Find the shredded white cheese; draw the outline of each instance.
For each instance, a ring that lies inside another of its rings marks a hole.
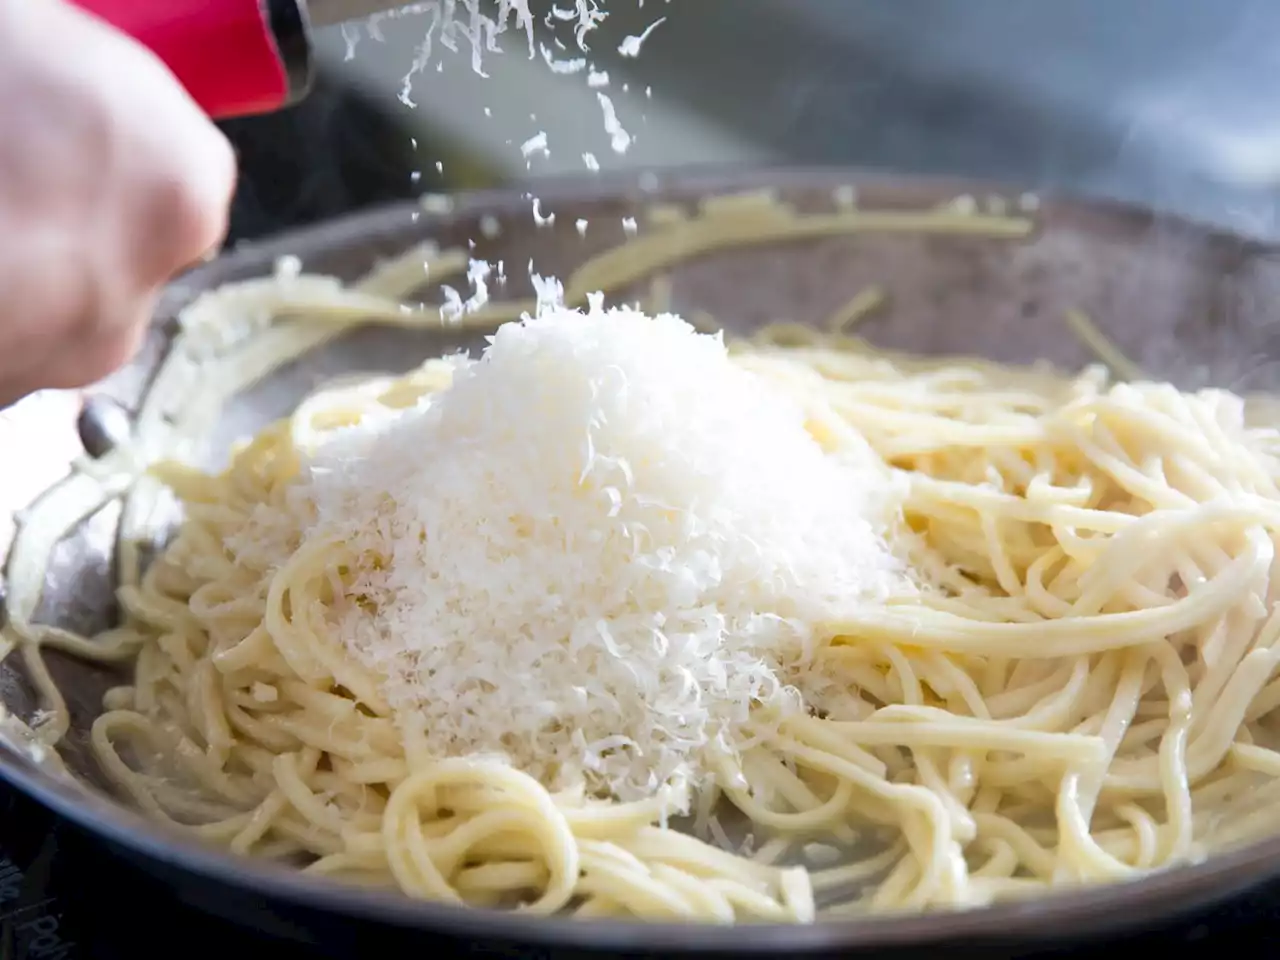
[[[544,157],[550,157],[550,152],[548,146],[548,139],[545,131],[539,131],[538,133],[524,142],[520,147],[521,153],[523,158],[528,159],[535,153],[540,153]]]
[[[536,226],[541,227],[554,225],[555,221],[555,213],[543,214],[541,208],[541,199],[536,197],[531,197],[532,215]]]
[[[551,785],[587,780],[594,790],[621,798],[651,796],[665,784],[706,782],[708,750],[734,750],[749,714],[776,718],[799,706],[795,683],[806,693],[816,625],[862,597],[883,594],[898,582],[898,569],[877,529],[886,515],[887,469],[866,449],[837,460],[806,432],[806,411],[730,359],[720,336],[701,335],[679,318],[601,309],[595,297],[588,314],[558,308],[499,329],[480,360],[455,359],[451,387],[416,406],[326,435],[293,492],[292,515],[316,517],[302,543],[339,543],[352,568],[340,572],[346,598],[331,611],[333,630],[363,664],[385,679],[384,692],[403,717],[419,718],[428,748],[440,756],[500,755]],[[540,302],[554,302],[560,284],[534,276]]]
[[[632,137],[622,126],[611,98],[602,93],[597,93],[597,98],[602,110],[604,127],[611,139],[611,146],[615,153],[625,154],[632,142]]]
[[[632,58],[638,57],[643,44],[657,27],[666,21],[664,16],[653,22],[639,35],[630,35],[626,37],[618,48],[618,53],[622,56]]]
[[[540,51],[544,61],[553,72],[559,74],[575,74],[587,68],[587,58],[560,59],[556,57],[549,47],[545,44],[540,44]]]
[[[499,37],[512,27],[524,33],[530,58],[535,57],[537,48],[552,71],[558,73],[574,73],[585,67],[585,60],[561,60],[554,58],[545,44],[535,47],[534,20],[527,0],[499,0],[495,3],[478,0],[419,0],[390,11],[374,14],[364,23],[368,34],[374,41],[383,41],[382,24],[391,19],[416,18],[422,22],[424,31],[412,64],[401,85],[400,101],[413,108],[412,89],[414,78],[431,64],[436,44],[454,53],[465,45],[470,48],[472,70],[485,77],[483,66],[484,54],[500,53]],[[575,0],[569,7],[555,7],[547,19],[553,30],[556,22],[570,24],[578,50],[587,52],[586,36],[607,17],[597,0]],[[359,37],[359,28],[344,23],[342,34],[346,42],[346,59],[352,59]],[[552,39],[559,48],[565,47],[556,37]],[[442,70],[444,63],[436,61],[436,70]]]

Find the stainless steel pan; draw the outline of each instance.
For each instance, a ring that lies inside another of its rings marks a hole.
[[[1070,334],[1061,317],[1071,306],[1087,310],[1123,350],[1152,373],[1192,386],[1211,383],[1246,391],[1276,386],[1280,327],[1272,321],[1280,288],[1280,264],[1267,248],[1188,224],[1101,204],[1046,200],[1035,214],[1040,226],[1028,242],[917,235],[865,234],[718,253],[671,270],[676,311],[707,310],[737,333],[774,319],[814,323],[873,281],[889,288],[892,307],[860,331],[877,344],[920,351],[977,354],[1004,361],[1052,360],[1073,367],[1095,359]],[[0,749],[0,776],[105,840],[208,910],[318,944],[377,934],[381,951],[453,940],[508,948],[525,957],[534,949],[575,954],[608,951],[843,954],[858,952],[1014,951],[1156,922],[1280,875],[1280,839],[1141,881],[975,912],[862,920],[805,927],[702,928],[573,922],[459,909],[346,887],[214,851],[153,825],[106,796],[84,743],[103,688],[119,681],[106,670],[50,655],[52,669],[68,694],[75,721],[62,756],[87,784],[58,777],[9,744]],[[830,208],[834,189],[854,181],[863,208],[929,208],[966,193],[982,204],[997,195],[1016,206],[1020,196],[985,186],[797,170],[552,184],[541,188],[542,209],[557,214],[555,227],[535,228],[526,196],[515,191],[462,195],[443,213],[408,204],[328,224],[239,250],[176,281],[163,299],[148,346],[129,368],[94,390],[130,408],[136,404],[165,348],[175,311],[195,294],[229,280],[264,274],[280,254],[298,254],[309,269],[355,278],[377,259],[430,236],[446,247],[476,239],[478,257],[507,263],[508,296],[527,294],[523,266],[532,258],[539,273],[565,276],[584,257],[623,240],[622,217],[637,216],[651,203],[694,202],[707,195],[769,186],[804,209]],[[230,439],[285,413],[309,386],[347,370],[400,369],[468,341],[428,334],[368,327],[286,368],[230,405],[210,446],[214,460]],[[0,552],[8,551],[13,514],[64,473],[77,452],[75,408],[54,398],[38,397],[0,416]],[[105,509],[64,542],[50,571],[43,618],[84,630],[103,628],[112,617],[111,545],[116,513]],[[0,665],[0,700],[17,716],[29,717],[37,706],[16,656]],[[501,235],[486,240],[481,218],[496,218]],[[579,217],[591,222],[584,239],[573,226]]]

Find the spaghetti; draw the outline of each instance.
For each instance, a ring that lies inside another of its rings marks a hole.
[[[188,324],[139,417],[135,442],[78,471],[28,512],[10,558],[8,642],[21,651],[50,711],[36,735],[55,745],[70,721],[39,653],[48,647],[99,660],[136,660],[134,683],[110,692],[91,739],[106,774],[144,811],[241,853],[298,860],[304,869],[456,903],[651,919],[808,921],[821,914],[975,906],[1067,885],[1126,879],[1280,831],[1280,752],[1273,714],[1280,701],[1280,619],[1272,577],[1280,518],[1280,433],[1248,424],[1242,399],[1218,390],[1190,394],[1150,381],[1113,384],[1101,368],[1073,377],[958,360],[925,360],[875,352],[841,333],[883,297],[869,291],[798,342],[785,331],[735,346],[734,361],[805,405],[813,438],[833,455],[862,438],[904,482],[905,543],[923,587],[916,596],[861,604],[826,625],[815,656],[846,685],[841,703],[767,724],[717,771],[716,788],[690,798],[677,782],[627,803],[548,785],[496,758],[437,756],[382,703],[373,678],[339,656],[287,593],[326,562],[299,550],[279,570],[237,568],[223,547],[258,503],[280,503],[305,454],[298,438],[408,405],[449,385],[440,365],[320,395],[252,440],[216,478],[153,463],[186,452],[229,396],[291,358],[358,322],[435,323],[384,298],[399,266],[349,290],[286,277],[240,343],[209,343],[209,328]],[[673,223],[583,267],[565,286],[570,304],[712,248],[861,229],[947,230],[1018,238],[1031,227],[1019,218],[856,212],[803,216],[755,197]],[[33,621],[51,545],[78,519],[122,495],[121,626],[91,640]],[[139,552],[162,481],[188,504],[187,521],[158,561],[146,567]],[[461,322],[487,325],[532,308],[524,303],[484,307]],[[418,250],[414,257],[462,269],[452,255]],[[686,833],[667,822],[691,804],[695,814]],[[203,391],[185,389],[192,369],[202,372]]]

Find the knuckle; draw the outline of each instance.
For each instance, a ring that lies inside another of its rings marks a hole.
[[[229,207],[234,186],[234,160],[230,147],[222,136],[214,131],[217,136],[208,138],[209,146],[191,163],[177,163],[168,175],[159,179],[156,186],[156,205],[154,214],[159,235],[164,237],[170,260],[169,273],[191,263],[220,242],[226,232]]]
[[[211,192],[202,184],[184,177],[167,181],[163,188],[161,203],[163,222],[168,228],[168,249],[171,269],[177,269],[195,259],[207,249],[217,243],[225,229],[226,212]]]

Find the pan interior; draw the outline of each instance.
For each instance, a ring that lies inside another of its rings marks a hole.
[[[1047,202],[1025,212],[1037,225],[1026,240],[874,230],[847,235],[745,246],[677,263],[660,271],[671,310],[687,317],[710,315],[733,338],[774,322],[817,325],[861,291],[877,285],[888,293],[887,305],[863,322],[857,333],[876,346],[925,354],[978,356],[1007,363],[1047,362],[1072,370],[1098,359],[1063,320],[1069,310],[1084,310],[1120,350],[1147,372],[1186,387],[1217,385],[1247,393],[1275,387],[1278,341],[1269,322],[1271,294],[1280,288],[1280,271],[1266,251],[1185,225],[1103,207]],[[557,214],[553,223],[535,223],[526,201],[513,195],[480,196],[397,209],[290,237],[255,250],[244,251],[183,278],[169,291],[147,345],[134,364],[93,391],[128,412],[136,410],[168,346],[177,310],[199,292],[221,283],[269,273],[280,255],[298,256],[305,269],[354,281],[378,261],[430,237],[446,248],[475,243],[473,257],[505,265],[509,280],[496,292],[503,300],[533,293],[521,265],[531,263],[538,274],[565,277],[582,261],[627,240],[630,219],[644,225],[656,206],[693,212],[707,196],[766,187],[801,211],[824,211],[847,200],[848,178],[840,174],[793,174],[700,180],[693,178],[648,190],[630,186],[588,194],[572,189],[544,194],[541,211]],[[483,347],[483,336],[370,325],[339,337],[280,368],[227,404],[199,457],[210,468],[224,463],[230,445],[285,414],[317,386],[353,373],[406,371],[429,357]],[[121,508],[113,502],[88,514],[58,546],[48,572],[38,620],[89,634],[108,628],[114,620],[115,539]],[[0,484],[5,513],[18,514],[83,453],[74,439],[76,409],[63,398],[44,394],[0,415],[0,439],[8,462],[22,465],[23,483]],[[69,769],[97,789],[108,790],[86,741],[104,692],[127,678],[128,672],[49,652],[45,660],[67,700],[73,724],[58,752]],[[1032,205],[1016,191],[1002,195],[951,184],[871,181],[856,185],[863,210],[931,210],[960,196],[984,209],[1023,209]],[[35,725],[42,709],[20,657],[10,656],[0,667],[0,697],[10,714]],[[612,293],[611,301],[648,303],[655,290],[650,278]],[[0,550],[8,550],[13,524],[0,525]],[[438,287],[419,291],[427,303],[442,299]]]

